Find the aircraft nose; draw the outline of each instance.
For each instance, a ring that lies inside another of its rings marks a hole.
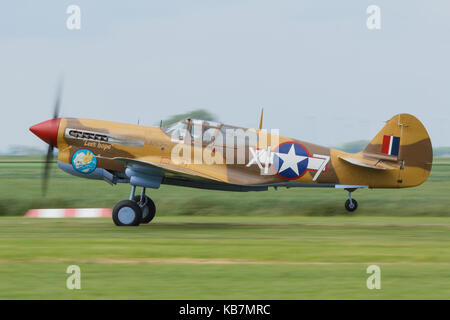
[[[53,146],[57,146],[57,141],[58,131],[60,123],[61,118],[54,118],[56,119],[51,119],[37,124],[32,126],[28,129],[41,139],[47,143]]]

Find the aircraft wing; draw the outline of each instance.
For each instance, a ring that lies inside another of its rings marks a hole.
[[[397,163],[393,162],[389,162],[389,163],[383,160],[377,159],[357,158],[340,156],[339,158],[344,161],[356,166],[364,167],[379,170],[394,170],[399,168],[401,166]]]
[[[169,163],[160,163],[153,161],[139,159],[135,159],[115,157],[111,159],[117,161],[118,161],[123,163],[126,167],[135,166],[146,166],[154,168],[160,169],[162,173],[166,173],[170,175],[174,175],[174,174],[178,175],[187,176],[196,176],[207,179],[215,180],[220,181],[215,178],[200,172],[192,170],[188,168]]]
[[[135,159],[116,157],[109,159],[121,162],[125,165],[126,169],[125,173],[130,179],[130,183],[137,185],[142,185],[151,188],[158,188],[161,183],[175,185],[206,189],[234,191],[258,191],[267,190],[267,186],[251,186],[230,184],[208,174],[170,163],[160,163],[146,159]]]

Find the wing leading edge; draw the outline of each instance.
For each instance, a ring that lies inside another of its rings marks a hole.
[[[130,179],[130,184],[151,188],[159,188],[160,184],[165,184],[205,189],[231,191],[264,191],[268,189],[268,186],[260,186],[240,185],[230,184],[200,172],[187,168],[165,163],[157,163],[149,161],[125,158],[110,158],[113,160],[121,162],[125,165],[126,169],[125,173]]]

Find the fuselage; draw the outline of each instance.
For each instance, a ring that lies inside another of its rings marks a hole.
[[[118,161],[114,158],[139,160],[144,163],[158,164],[165,168],[179,168],[180,172],[197,173],[199,177],[227,184],[249,186],[302,186],[306,187],[365,186],[372,188],[396,188],[414,186],[425,181],[431,168],[422,165],[408,166],[401,157],[387,160],[392,167],[388,170],[379,170],[354,164],[343,160],[349,158],[357,161],[372,161],[370,153],[349,154],[345,152],[268,132],[187,119],[185,123],[185,136],[174,136],[172,131],[158,127],[154,127],[99,120],[74,118],[61,118],[52,120],[51,128],[49,123],[46,130],[34,127],[34,132],[48,143],[53,144],[59,149],[58,160],[62,169],[70,173],[87,178],[98,178],[110,174],[126,182],[125,166],[123,161]],[[86,167],[84,173],[77,170],[78,162],[95,157],[95,170]],[[229,134],[226,130],[244,132],[244,138],[241,142],[233,143],[226,139]],[[374,159],[383,159],[382,155],[375,155]],[[179,179],[185,179],[186,175],[181,175]],[[199,130],[194,126],[203,126]],[[177,176],[175,171],[172,176]]]

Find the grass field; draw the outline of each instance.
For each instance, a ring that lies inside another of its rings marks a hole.
[[[47,198],[42,198],[40,188],[40,164],[27,163],[17,164],[1,163],[0,168],[0,234],[0,298],[5,299],[89,299],[122,298],[145,299],[435,299],[450,299],[450,161],[438,158],[428,182],[418,188],[399,190],[361,190],[354,193],[361,207],[351,216],[343,208],[346,192],[330,189],[296,189],[248,193],[230,193],[171,187],[164,187],[151,193],[158,208],[157,216],[152,224],[128,228],[116,228],[110,219],[28,219],[13,215],[22,215],[29,207],[111,207],[119,200],[127,198],[129,187],[124,185],[112,187],[103,182],[83,180],[54,170]],[[67,290],[66,285],[66,268],[73,263],[81,267],[81,290]],[[366,269],[371,263],[381,267],[381,290],[368,290]],[[0,158],[6,162],[12,158]]]
[[[450,299],[450,220],[445,218],[315,217],[161,217],[153,224],[132,228],[115,228],[109,219],[29,219],[14,217],[5,217],[0,220],[0,298],[31,298],[82,299],[86,298],[181,299],[283,299],[390,299],[399,298]],[[67,290],[65,269],[73,263],[81,267],[81,290]],[[371,263],[381,267],[381,290],[369,290],[366,286],[366,269]]]

